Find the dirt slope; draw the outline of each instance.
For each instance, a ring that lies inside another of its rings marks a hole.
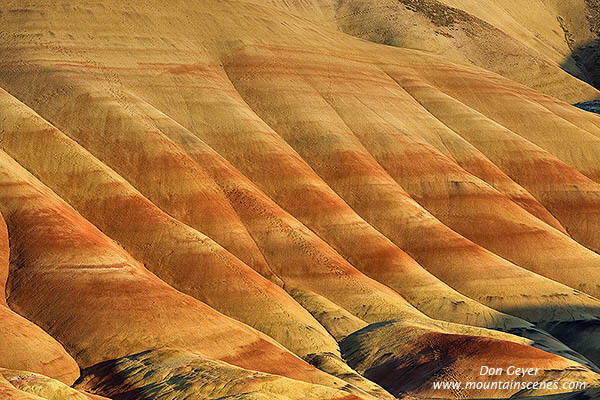
[[[20,368],[43,374],[71,385],[79,376],[79,367],[58,342],[34,324],[10,310],[7,305],[5,296],[6,280],[9,275],[9,245],[7,227],[0,213],[0,294],[2,294],[0,301],[0,365],[4,368]]]
[[[476,65],[497,73],[542,92],[573,103],[598,98],[600,94],[597,89],[599,82],[595,66],[598,59],[598,5],[593,0],[571,0],[567,1],[539,0],[526,2],[510,0],[476,2],[461,0],[378,0],[374,1],[356,0],[341,1],[293,0],[253,0],[257,3],[267,3],[274,7],[281,8],[314,21],[331,30],[338,30],[377,43],[433,53],[459,63]]]
[[[0,326],[0,335],[37,339],[39,352],[11,358],[16,343],[0,349],[0,369],[38,372],[71,384],[83,368],[77,388],[117,399],[197,397],[259,399],[385,399],[403,395],[431,398],[433,378],[476,379],[479,366],[492,360],[544,369],[544,378],[598,384],[600,309],[600,207],[600,118],[557,100],[595,96],[597,91],[560,70],[558,63],[569,49],[554,32],[557,5],[524,5],[505,0],[486,7],[457,0],[421,2],[365,2],[222,0],[161,2],[40,0],[8,1],[0,5],[0,210],[9,230],[0,232],[1,318],[11,322]],[[515,391],[443,393],[452,397],[510,397]],[[1,390],[25,397],[39,394],[0,382]],[[432,23],[438,32],[426,50]],[[489,44],[499,40],[502,46],[490,53]],[[496,65],[509,52],[517,57]],[[49,354],[57,354],[56,365],[48,362]]]

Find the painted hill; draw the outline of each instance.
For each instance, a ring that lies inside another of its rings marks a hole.
[[[57,399],[66,400],[106,400],[105,397],[94,395],[86,392],[73,389],[63,383],[41,375],[25,371],[20,371],[0,369],[0,395],[2,399],[19,400],[53,400]]]
[[[506,0],[477,2],[462,0],[352,0],[342,1],[320,0],[270,0],[269,3],[334,29],[377,43],[433,53],[455,62],[479,66],[545,93],[572,103],[599,98],[600,79],[597,73],[600,7],[595,0],[546,0],[524,1]]]
[[[5,287],[9,269],[9,250],[8,235],[5,223],[0,214],[0,294],[2,294],[0,301],[0,364],[4,368],[20,368],[44,374],[69,384],[73,383],[79,377],[79,369],[76,363],[56,340],[47,334],[37,326],[10,310],[6,303]]]
[[[480,365],[539,367],[539,379],[599,386],[600,358],[600,159],[600,117],[559,100],[580,101],[595,97],[598,91],[560,69],[558,60],[569,52],[554,31],[559,4],[530,7],[503,0],[488,8],[458,1],[359,2],[236,0],[172,1],[7,0],[0,7],[0,212],[7,225],[0,224],[0,390],[13,398],[92,398],[96,395],[116,399],[280,399],[505,398],[567,392],[568,388],[541,390],[438,391],[432,387],[436,379],[477,380]],[[571,58],[569,72],[584,75],[583,67]],[[574,1],[565,24],[580,15]],[[501,39],[502,46],[490,53],[489,45]]]

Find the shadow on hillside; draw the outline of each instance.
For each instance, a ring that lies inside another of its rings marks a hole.
[[[592,112],[598,114],[600,114],[600,100],[594,100],[575,104],[573,105],[575,106],[586,111]]]
[[[551,306],[540,308],[516,308],[512,310],[505,310],[506,314],[523,317],[523,316],[541,313],[548,316],[547,322],[535,324],[535,330],[540,330],[542,334],[548,334],[570,348],[573,352],[569,355],[562,352],[551,351],[542,343],[536,343],[535,347],[558,354],[564,357],[576,360],[582,356],[591,362],[594,370],[598,371],[600,364],[600,308],[578,307],[571,307],[567,310],[574,315],[590,315],[590,318],[579,318],[575,317],[570,321],[553,321],[551,316],[565,314],[559,309]],[[582,391],[543,396],[528,396],[524,397],[512,396],[521,400],[600,400],[600,388],[592,388]],[[512,331],[512,333],[535,340],[536,333]],[[487,399],[471,399],[474,400],[499,400],[492,398]]]
[[[451,351],[447,353],[448,349],[455,349],[454,344],[448,346],[448,343],[461,343],[460,339],[448,338],[448,342],[428,342],[426,346],[415,347],[415,353],[398,353],[391,338],[388,342],[378,340],[384,336],[389,338],[393,330],[389,329],[378,338],[375,332],[386,327],[395,321],[374,323],[349,335],[340,342],[343,359],[353,368],[361,363],[359,355],[364,354],[378,354],[367,367],[363,375],[400,398],[404,395],[413,391],[440,374],[456,360],[456,353]],[[509,329],[504,331],[533,340],[533,347],[579,362],[599,374],[600,356],[600,307],[578,306],[563,307],[555,306],[530,308],[517,308],[506,311],[507,324],[514,322],[508,319],[508,314],[523,318],[529,315],[535,318],[545,317],[545,322],[527,328]],[[550,400],[600,400],[600,387],[588,388],[582,391],[542,396],[529,396],[525,390],[515,394],[510,398]],[[480,354],[478,361],[485,365],[493,365],[497,352]],[[517,348],[507,347],[517,352],[512,365],[521,366],[523,361]],[[493,397],[474,399],[475,400],[497,400]],[[535,358],[527,358],[529,363],[534,362]],[[362,347],[374,344],[375,348]],[[371,340],[366,340],[364,336],[371,336]],[[544,369],[543,360],[539,366]],[[461,376],[460,371],[456,371],[457,376]]]
[[[572,72],[572,65],[565,61],[561,64],[561,68],[573,76],[586,82],[600,90],[600,39],[596,39],[572,50],[570,57],[572,59],[583,75],[578,75]]]
[[[151,351],[147,350],[137,354],[128,355],[121,359],[105,361],[82,370],[82,375],[75,385],[86,383],[91,377],[95,384],[85,386],[93,391],[113,390],[109,397],[115,400],[153,400],[160,397],[166,390],[172,394],[185,393],[191,384],[189,379],[195,376],[195,372],[187,369],[168,370],[165,366],[148,364],[148,371],[144,371],[136,364],[129,365],[124,361],[143,361],[144,356]],[[535,328],[509,332],[535,340],[542,338],[542,342],[537,342],[536,347],[549,351],[545,346],[556,338],[574,350],[572,355],[576,358],[582,356],[600,365],[600,308],[580,307],[570,307],[562,310],[557,307],[545,307],[534,309],[519,308],[521,309],[505,310],[508,314],[519,316],[544,314],[548,316],[548,322],[537,324]],[[593,388],[583,391],[543,396],[521,397],[517,395],[512,397],[524,400],[600,400],[600,388]],[[410,368],[410,374],[426,374],[433,361],[436,370],[442,368],[445,360],[418,360],[422,363],[417,363]],[[161,382],[144,384],[143,379],[154,373],[165,373],[165,380]],[[391,321],[372,324],[350,335],[354,335],[358,332],[370,332],[389,325]],[[553,321],[553,316],[571,314],[575,317],[570,321]],[[496,398],[480,398],[475,400],[500,400]],[[515,356],[515,366],[520,360]],[[577,319],[577,315],[586,317]],[[394,374],[401,373],[395,369]],[[551,340],[541,343],[548,338]]]
[[[506,331],[536,341],[535,347],[579,362],[583,361],[593,370],[600,373],[600,307],[580,306],[559,307],[550,305],[546,307],[515,308],[502,311],[506,314],[528,320],[527,316],[535,316],[536,320],[545,322],[535,323],[533,328],[510,329]],[[557,350],[559,344],[563,344],[569,348]],[[552,342],[557,339],[560,343]]]

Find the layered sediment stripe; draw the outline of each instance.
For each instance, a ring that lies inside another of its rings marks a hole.
[[[0,131],[0,146],[104,232],[119,243],[149,269],[173,287],[202,301],[222,312],[267,334],[300,356],[312,353],[327,352],[339,353],[337,344],[319,324],[281,288],[257,273],[208,237],[164,213],[137,191],[126,181],[84,149],[7,93],[0,91],[0,119],[3,127]],[[43,160],[31,149],[41,145],[53,156]],[[267,274],[268,278],[277,279]]]
[[[246,223],[241,227],[252,235],[248,238],[258,246],[268,263],[268,267],[291,288],[298,286],[321,293],[359,316],[368,315],[373,322],[404,316],[424,316],[407,302],[395,291],[363,275],[302,224],[264,197],[241,188],[233,193],[231,202],[225,197],[219,200],[225,203],[225,208],[235,204],[235,218]],[[36,102],[35,108],[41,107],[40,115],[45,115],[55,126],[64,126],[67,134],[79,142],[89,146],[89,140],[98,142],[91,149],[93,154],[110,167],[129,177],[136,174],[145,176],[139,180],[152,181],[153,172],[138,165],[128,167],[115,161],[121,148],[120,136],[103,129],[104,125],[90,122],[84,125],[78,118],[96,108],[104,109],[104,105],[91,99],[93,105],[82,101],[70,105],[70,109],[61,108],[59,113],[53,114]],[[207,175],[204,171],[195,179],[189,170],[180,178],[178,174],[184,170],[188,162],[194,163],[196,172],[200,170],[201,164],[195,162],[182,152],[184,165],[178,165],[181,158],[173,157],[171,162],[178,167],[170,169],[171,178],[179,182],[186,182],[185,177],[192,181],[202,182]],[[188,203],[186,215],[179,215],[177,219],[194,228],[194,220],[189,216],[195,213],[202,214],[203,203],[196,209],[197,203]],[[177,147],[159,129],[154,128],[155,134],[160,136],[159,141],[169,141],[169,146]],[[114,112],[135,115],[135,99],[130,99],[133,104],[126,109]],[[133,160],[138,159],[136,150],[131,148],[128,153]],[[225,236],[228,231],[228,226],[222,223],[219,227]],[[161,201],[152,202],[171,214]],[[174,197],[169,204],[179,204]],[[130,117],[133,124],[139,119]],[[150,134],[145,130],[147,142]],[[208,177],[210,183],[215,181]],[[218,185],[216,189],[222,193]]]
[[[591,387],[598,384],[598,375],[582,368],[572,361],[517,343],[499,342],[494,339],[468,336],[440,331],[428,330],[425,334],[419,325],[402,325],[392,323],[371,325],[347,337],[340,343],[344,357],[353,368],[381,385],[397,397],[408,392],[424,398],[482,398],[493,391],[498,398],[508,398],[521,391],[521,387],[503,387],[498,385],[494,390],[490,390],[491,382],[557,382],[557,388],[540,386],[527,392],[532,395],[554,394],[567,391],[560,385],[565,382],[581,382]],[[533,371],[531,375],[510,375],[510,368]],[[459,382],[457,387],[436,387],[436,382]],[[500,374],[487,374],[485,367],[492,364],[495,371],[502,370]],[[442,360],[436,356],[437,350],[446,355]],[[385,340],[389,336],[398,337],[394,342]],[[429,342],[436,342],[436,347],[432,348]],[[467,382],[477,383],[470,387]]]
[[[0,183],[7,189],[0,194],[0,207],[10,231],[15,250],[14,269],[11,273],[11,279],[9,304],[18,312],[48,331],[52,336],[58,338],[83,368],[99,362],[156,347],[173,346],[189,350],[245,368],[286,376],[313,383],[342,387],[343,382],[314,368],[286,350],[270,338],[241,323],[220,314],[203,303],[175,290],[154,276],[128,254],[49,190],[2,151],[0,157]]]
[[[504,80],[490,73],[474,73],[474,69],[444,65],[423,65],[416,62],[411,65],[418,68],[420,75],[439,89],[508,129],[540,147],[596,182],[600,180],[600,171],[598,164],[600,149],[600,137],[559,116],[530,97],[531,90],[508,80]],[[478,91],[464,91],[456,84],[460,81],[478,87]],[[439,79],[443,74],[446,79]]]
[[[297,80],[287,84],[287,90],[278,89],[278,96],[273,96],[274,90],[289,81],[290,74],[301,75],[312,69],[303,63],[303,54],[297,55],[293,63],[276,63],[270,52],[259,53],[255,48],[251,55],[238,54],[237,61],[227,67],[229,75],[244,98],[315,170],[340,195],[363,217],[442,280],[470,297],[499,310],[514,309],[514,296],[525,302],[533,302],[522,308],[526,314],[548,302],[543,293],[559,293],[557,308],[566,307],[562,318],[572,318],[566,298],[573,296],[581,306],[587,302],[590,313],[594,310],[595,300],[517,267],[458,235],[417,204],[398,183],[407,186],[415,197],[432,209],[432,213],[450,225],[455,225],[468,235],[525,263],[528,268],[594,293],[596,284],[583,278],[585,271],[595,274],[593,263],[598,261],[597,256],[532,216],[485,183],[469,174],[426,143],[396,132],[386,135],[376,123],[368,126],[362,139],[378,155],[378,163],[333,109],[307,81]],[[556,268],[556,260],[538,258],[536,265],[529,260],[530,254],[516,253],[503,238],[511,235],[521,237],[536,245],[540,235],[551,240],[545,249],[554,250],[559,244],[570,251],[566,253],[555,252],[563,268]],[[373,114],[368,107],[359,108],[370,118],[352,116],[354,123],[367,123]],[[489,224],[496,224],[502,229],[496,236],[488,230]],[[531,283],[519,287],[509,284],[510,278]],[[547,287],[536,296],[524,287]],[[324,85],[333,89],[340,80],[338,75],[337,80],[325,81]],[[357,77],[353,87],[361,88],[365,98],[368,88],[360,86]],[[530,320],[538,321],[539,315],[518,314]],[[406,152],[407,146],[420,147],[420,151]],[[582,273],[566,273],[567,266]],[[416,178],[427,181],[419,186]],[[495,285],[482,284],[481,278]],[[378,76],[389,84],[387,76]],[[365,136],[378,131],[378,136]],[[346,71],[340,64],[337,71]],[[337,92],[342,99],[346,94]],[[254,76],[251,82],[246,76]],[[362,71],[356,67],[351,71]]]
[[[595,233],[599,223],[600,186],[596,183],[546,151],[449,96],[443,93],[423,80],[416,77],[408,77],[404,74],[402,85],[433,115],[476,147],[517,182],[535,196],[567,229],[570,235],[580,243],[596,251],[599,247],[598,238]]]
[[[280,205],[317,234],[361,271],[396,290],[419,309],[432,317],[481,326],[506,328],[523,324],[513,318],[495,312],[454,291],[423,269],[395,245],[363,220],[320,179],[298,154],[249,109],[228,81],[224,73],[210,72],[211,64],[196,64],[176,67],[172,64],[160,65],[162,73],[149,80],[127,74],[128,85],[138,94],[161,111],[149,106],[144,108],[143,115],[151,115],[158,127],[208,171],[230,197],[230,201],[241,201],[242,192],[256,192],[255,184]],[[226,158],[254,183],[249,185],[246,178],[235,172],[227,164],[222,162],[220,155]],[[198,71],[202,73],[202,86],[196,83]],[[241,204],[237,210],[250,206],[249,200],[243,200],[246,204]],[[169,116],[188,126],[189,130],[176,123]],[[272,200],[262,198],[261,203],[270,204]],[[220,153],[215,154],[203,141]],[[415,213],[426,213],[421,209]]]
[[[506,360],[510,352],[529,364],[541,359],[559,380],[576,371],[591,382],[598,378],[582,365],[593,365],[523,319],[545,328],[595,361],[600,361],[596,340],[600,305],[597,299],[599,258],[592,250],[594,228],[566,210],[570,185],[577,184],[577,213],[594,207],[595,142],[600,136],[593,118],[578,123],[562,104],[478,68],[459,66],[421,52],[376,45],[331,30],[260,1],[224,0],[188,1],[95,1],[39,0],[25,4],[8,0],[0,17],[0,122],[0,203],[10,231],[11,255],[8,305],[58,339],[88,373],[119,396],[134,379],[144,392],[144,378],[157,390],[189,389],[163,377],[190,369],[201,374],[211,368],[220,372],[209,379],[226,384],[236,377],[260,399],[282,393],[260,392],[263,381],[294,385],[329,398],[371,397],[356,385],[384,398],[386,394],[343,362],[335,340],[351,341],[360,336],[357,354],[373,355],[367,365],[352,365],[385,386],[409,373],[412,381],[429,385],[427,374],[446,362],[452,377],[489,359]],[[515,152],[497,150],[477,136],[479,128],[497,141],[508,135],[514,148],[524,146],[535,168],[551,165],[546,182],[536,183]],[[425,82],[450,97],[442,104],[421,104],[412,82]],[[537,127],[525,119],[529,111],[549,120]],[[574,362],[534,349],[534,345],[579,360]],[[344,393],[314,389],[313,384],[345,389]],[[467,115],[464,120],[444,121],[445,113]],[[220,392],[219,396],[247,397],[248,392]],[[424,387],[406,389],[431,398]],[[200,378],[191,392],[207,389]],[[529,339],[481,327],[504,329]],[[523,107],[508,126],[514,107]],[[296,357],[303,356],[323,372]]]
[[[10,310],[7,305],[5,295],[6,281],[9,275],[9,240],[7,228],[0,212],[0,292],[2,296],[0,303],[0,368],[8,368],[32,371],[49,376],[70,385],[79,377],[79,368],[75,361],[56,340],[34,324]]]
[[[65,384],[43,375],[27,371],[0,368],[0,395],[3,399],[12,400],[52,400],[57,399],[80,400],[110,400],[104,397],[91,394],[71,388]]]
[[[14,69],[9,77],[18,80],[24,79],[30,73],[53,83],[45,89],[48,96],[54,96],[69,88],[69,95],[51,102],[35,96],[35,110],[97,157],[134,186],[138,191],[168,214],[210,237],[234,255],[266,276],[270,275],[269,269],[262,255],[220,189],[204,170],[160,132],[126,104],[127,98],[123,96],[118,83],[109,83],[105,91],[105,85],[77,79],[81,73],[85,74],[89,67],[85,66],[74,74],[72,66],[58,69],[34,66],[26,73]],[[28,105],[32,103],[29,94],[35,93],[35,81],[22,81],[18,86],[14,80],[7,90]]]
[[[284,377],[242,369],[223,362],[211,360],[194,353],[171,348],[165,348],[130,355],[93,366],[83,371],[83,377],[77,386],[115,398],[122,398],[132,394],[139,398],[153,397],[158,398],[193,398],[222,399],[226,398],[256,400],[318,400],[322,399],[339,400],[359,400],[359,398],[337,389],[295,381]],[[164,380],[165,374],[171,377],[169,381]]]

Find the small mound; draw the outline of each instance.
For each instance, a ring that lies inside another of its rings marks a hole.
[[[492,385],[493,382],[558,382],[559,387],[565,382],[585,382],[589,388],[599,383],[598,376],[580,364],[526,345],[498,339],[435,331],[407,323],[391,321],[383,324],[373,324],[349,336],[340,343],[343,356],[350,366],[367,378],[376,382],[396,396],[408,393],[429,398],[453,398],[457,396],[464,398],[507,398],[522,392],[520,388],[505,388],[503,384]],[[541,388],[526,391],[521,394],[540,395],[560,392],[559,388]],[[460,388],[434,388],[434,382],[462,382]],[[489,375],[485,372],[480,376],[483,366],[502,368],[502,374]],[[510,366],[515,373],[515,367],[533,371],[531,375],[508,375]],[[473,387],[466,388],[466,382],[476,382]],[[480,382],[484,383],[481,388],[476,385]]]
[[[294,289],[289,292],[296,301],[312,314],[319,323],[326,328],[329,333],[337,340],[341,340],[349,334],[365,327],[369,324],[353,315],[349,312],[326,298],[308,290]]]
[[[0,398],[5,399],[34,400],[101,400],[107,398],[80,392],[56,380],[32,372],[24,371],[11,370],[0,368]]]
[[[331,353],[321,353],[319,354],[313,354],[306,357],[306,360],[311,364],[323,371],[327,373],[343,380],[379,399],[385,399],[390,400],[395,398],[378,385],[362,376],[348,366],[337,354]]]
[[[220,361],[211,360],[194,353],[178,349],[164,348],[135,354],[98,364],[82,371],[82,377],[77,384],[78,388],[105,395],[117,400],[164,399],[181,399],[185,398],[218,399],[225,398],[251,400],[273,399],[278,400],[323,400],[328,399],[347,400],[360,399],[358,397],[336,389],[306,383],[274,375],[242,369]]]

